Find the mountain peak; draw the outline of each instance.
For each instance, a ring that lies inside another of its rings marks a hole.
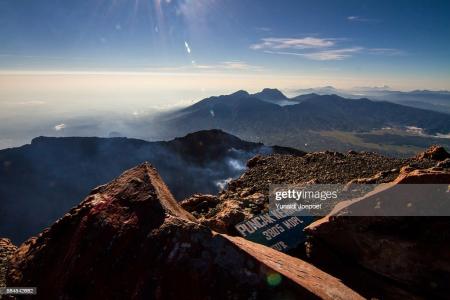
[[[295,97],[291,99],[291,100],[295,101],[300,102],[311,99],[315,98],[320,97],[320,95],[316,93],[309,93],[305,94],[302,94]]]
[[[138,215],[142,212],[143,214],[148,216],[152,215],[154,220],[159,217],[163,218],[167,214],[188,220],[196,220],[193,216],[181,209],[169,190],[156,170],[151,164],[144,162],[136,167],[126,171],[117,178],[108,184],[97,187],[91,193],[84,204],[91,203],[89,207],[94,207],[98,205],[102,202],[102,207],[112,207],[111,211],[115,211],[117,207],[126,209],[128,213],[134,213]],[[124,215],[123,214],[117,219],[121,219]],[[112,199],[112,201],[104,200],[105,199]]]
[[[268,88],[264,88],[262,91],[254,94],[252,95],[263,100],[283,100],[288,99],[280,90],[276,89]]]
[[[40,136],[36,137],[31,140],[31,144],[36,144],[48,141],[48,140],[52,139],[52,138],[44,136]]]
[[[182,137],[175,138],[174,140],[191,140],[202,141],[202,142],[206,140],[217,140],[225,138],[231,138],[238,139],[237,137],[230,134],[220,129],[209,129],[207,130],[202,130],[190,133]]]
[[[244,90],[239,90],[235,92],[229,95],[229,96],[242,97],[247,97],[251,95],[246,91]]]

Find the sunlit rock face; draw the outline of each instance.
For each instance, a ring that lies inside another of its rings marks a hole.
[[[86,199],[38,236],[22,244],[13,256],[7,279],[8,286],[37,286],[38,292],[36,299],[279,299],[363,299],[356,293],[348,288],[337,279],[321,271],[308,263],[246,240],[216,233],[198,223],[194,217],[179,206],[153,167],[148,164],[143,164],[126,172],[109,184],[95,188]]]
[[[446,151],[444,147],[436,145],[433,145],[425,151],[418,154],[417,157],[419,159],[429,159],[433,160],[442,161],[447,159],[450,158],[450,154]]]

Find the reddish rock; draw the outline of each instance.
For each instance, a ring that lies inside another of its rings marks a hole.
[[[236,233],[234,226],[239,223],[251,217],[250,213],[242,208],[239,201],[227,201],[222,203],[220,210],[213,218],[200,218],[200,222],[205,225],[214,230],[221,233]]]
[[[404,172],[401,172],[394,182],[396,184],[450,184],[450,170],[436,170],[432,168],[431,169],[415,170],[408,170]]]
[[[365,209],[373,208],[367,212],[377,216],[377,211],[395,204],[404,200],[393,197],[386,197],[390,191],[399,184],[450,184],[450,172],[428,169],[402,172],[395,181],[379,191],[370,194],[362,198],[342,204],[341,202],[330,215],[308,226],[305,230],[313,236],[312,245],[316,244],[317,248],[324,247],[338,253],[343,257],[385,277],[407,286],[410,291],[422,292],[432,298],[441,297],[446,298],[450,292],[450,238],[449,234],[450,224],[450,218],[446,217],[361,217],[339,216],[344,212],[357,212],[363,205]],[[419,205],[432,206],[438,199],[428,197],[417,189],[417,193],[410,193],[408,200],[414,206]]]
[[[403,166],[400,170],[400,174],[405,174],[413,171],[415,170],[417,170],[409,165],[405,165],[407,166]]]
[[[436,165],[437,167],[446,168],[450,168],[450,158],[448,158],[444,160],[437,163]]]
[[[364,178],[356,178],[347,183],[347,185],[356,184],[375,184],[378,182],[382,182],[382,179],[389,175],[389,174],[398,172],[398,170],[396,169],[392,169],[394,170],[379,172],[372,177]]]
[[[377,274],[362,267],[351,260],[339,255],[335,250],[317,239],[313,239],[313,243],[309,242],[306,243],[307,249],[307,256],[306,260],[323,271],[342,280],[347,285],[367,299],[399,300],[397,299],[420,300],[427,299],[422,295],[414,294],[414,291],[406,289],[392,281],[388,280]]]
[[[441,146],[435,145],[433,145],[425,151],[417,155],[416,158],[420,160],[421,159],[427,159],[441,161],[450,158],[450,154]]]
[[[195,194],[190,197],[184,200],[179,203],[183,209],[184,208],[187,211],[193,213],[199,214],[200,213],[207,214],[210,210],[215,208],[220,201],[219,200],[217,196],[212,195],[196,194]]]
[[[218,232],[234,235],[239,235],[234,226],[259,214],[266,206],[268,201],[264,195],[264,194],[257,192],[250,195],[248,190],[245,190],[240,193],[241,197],[238,196],[234,199],[227,199],[220,197],[218,205],[210,210],[208,214],[203,214],[198,211],[193,212],[199,215],[199,222]]]
[[[196,219],[177,204],[157,173],[150,165],[144,164],[126,172],[107,185],[97,188],[80,204],[40,235],[25,242],[14,254],[7,280],[8,286],[37,286],[38,294],[34,299],[282,299],[361,299],[363,298],[338,280],[305,262],[260,245],[241,239],[217,233],[197,223]]]
[[[309,292],[302,296],[298,295],[291,299],[304,299],[308,298],[312,295],[317,299],[364,299],[364,298],[344,285],[340,280],[320,270],[314,266],[297,258],[281,253],[271,248],[251,242],[239,237],[233,237],[226,235],[222,235],[248,254],[283,276],[283,278],[305,288]],[[271,297],[264,297],[265,300]]]

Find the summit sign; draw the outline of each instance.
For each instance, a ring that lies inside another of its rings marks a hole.
[[[303,231],[304,228],[314,221],[315,218],[311,216],[292,216],[280,211],[272,211],[269,213],[264,213],[236,225],[235,228],[243,237],[251,241],[265,245],[279,251],[286,251],[294,248],[306,240],[306,236]]]

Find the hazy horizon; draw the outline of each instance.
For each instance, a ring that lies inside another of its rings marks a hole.
[[[42,85],[39,77],[29,81],[35,86],[31,88],[9,86],[1,94],[6,91],[11,91],[11,95],[0,99],[0,119],[2,123],[0,130],[0,149],[20,146],[30,143],[32,139],[38,136],[88,136],[109,137],[111,133],[119,133],[124,136],[149,140],[160,140],[160,138],[149,139],[151,128],[144,128],[145,134],[137,128],[148,122],[154,116],[164,112],[189,106],[211,96],[227,95],[240,90],[245,90],[252,94],[267,88],[277,88],[267,81],[267,86],[255,87],[249,89],[229,87],[221,89],[193,89],[189,90],[189,86],[181,86],[182,90],[174,90],[169,87],[156,89],[152,87],[136,90],[136,80],[128,80],[129,90],[123,90],[123,86],[115,86],[114,81],[101,79],[101,75],[95,79],[106,85],[95,91],[91,90],[99,87],[99,82],[80,78],[76,81],[72,78],[62,78],[73,87],[64,86],[61,91],[61,86],[50,88]],[[385,93],[401,91],[388,86],[354,87],[347,89],[340,89],[334,86],[327,86],[287,88],[281,90],[288,98],[312,92],[322,94],[330,94],[334,93],[351,98],[361,98],[366,97],[372,99],[380,92]],[[431,91],[445,93],[450,97],[450,92],[446,91]],[[178,93],[183,94],[183,98],[177,98]],[[130,76],[146,76],[140,74]],[[59,101],[62,97],[67,101]],[[154,132],[154,136],[158,136],[158,132]],[[79,87],[85,85],[84,89]],[[65,76],[60,74],[56,76]]]

